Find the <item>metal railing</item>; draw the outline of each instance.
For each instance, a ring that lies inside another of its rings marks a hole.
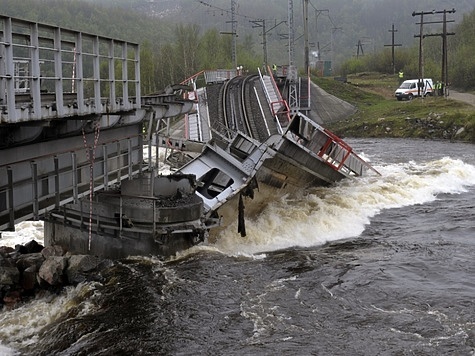
[[[46,119],[120,112],[140,108],[140,83],[139,48],[138,44],[62,28],[4,16],[0,16],[0,123],[13,123]]]
[[[264,82],[263,76],[259,68],[259,72],[262,88],[263,86],[270,109],[273,115],[277,120],[279,124],[279,128],[282,133],[282,126],[286,127],[290,121],[290,110],[287,101],[283,99],[279,89],[275,81],[273,76],[269,76],[273,90],[277,97],[277,101],[272,101],[270,94],[266,85]],[[270,68],[268,68],[268,69],[270,73]]]
[[[363,175],[364,171],[368,169],[373,171],[380,176],[380,173],[354,152],[351,146],[330,131],[322,127],[304,115],[300,114],[295,116],[290,126],[285,135],[296,144],[304,149],[308,152],[318,157],[335,170],[340,172],[348,176],[352,175],[359,176]],[[293,122],[296,120],[301,120],[298,122]]]
[[[233,78],[237,75],[237,70],[219,69],[217,70],[210,70],[204,71],[205,80],[206,84],[210,83],[223,82],[229,80]]]
[[[69,152],[57,152],[53,155],[47,155],[30,160],[21,161],[5,165],[0,165],[0,230],[12,230],[18,222],[29,219],[38,220],[43,214],[68,202],[77,202],[80,198],[89,194],[91,182],[93,191],[104,190],[147,169],[143,164],[142,136],[131,136],[123,141],[104,141],[97,148],[94,162],[87,158],[86,149],[73,146]]]

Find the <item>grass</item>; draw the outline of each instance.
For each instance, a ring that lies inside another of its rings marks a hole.
[[[347,76],[348,83],[342,83],[331,78],[311,78],[314,82],[326,91],[356,106],[358,112],[344,120],[326,125],[330,129],[340,136],[365,137],[403,137],[437,139],[448,139],[475,143],[475,107],[455,100],[436,97],[417,98],[411,101],[397,101],[393,94],[399,85],[397,76],[374,73],[359,73],[361,74]]]

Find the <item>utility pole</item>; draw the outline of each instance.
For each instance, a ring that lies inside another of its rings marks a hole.
[[[320,45],[318,39],[318,16],[324,12],[330,13],[328,9],[318,10],[317,8],[315,11],[315,28],[316,36],[317,50],[318,55],[317,59],[320,60],[321,60],[320,53]]]
[[[338,30],[342,30],[342,28],[340,27],[333,27],[331,30],[331,70],[333,75],[333,71],[334,53],[334,33]]]
[[[297,89],[298,74],[297,69],[294,63],[294,34],[293,11],[293,0],[288,0],[288,15],[289,37],[289,63],[287,73],[287,79],[289,83],[288,94],[288,100],[289,108],[292,113],[298,110],[299,103],[298,102],[298,87]]]
[[[443,85],[444,96],[447,97],[448,95],[447,87],[448,83],[448,72],[447,59],[448,61],[447,52],[447,35],[455,35],[455,33],[447,33],[447,22],[446,13],[455,13],[455,9],[447,11],[444,8],[443,15],[443,22],[442,45],[442,67],[441,78]],[[454,22],[452,20],[448,22]]]
[[[293,12],[293,0],[288,0],[288,15],[289,43],[288,48],[289,54],[289,66],[293,66],[294,64],[294,33]]]
[[[424,23],[423,20],[424,14],[432,14],[432,10],[431,12],[413,12],[412,16],[415,16],[420,15],[420,22],[415,24],[420,24],[420,28],[419,35],[414,35],[414,37],[419,37],[419,63],[418,84],[418,96],[421,97],[421,93],[420,92],[423,80],[424,73],[423,62],[423,27]]]
[[[308,33],[308,4],[309,0],[304,0],[303,7],[304,30],[304,68],[307,75],[309,75],[309,54]]]
[[[387,31],[391,32],[392,36],[392,40],[391,45],[384,45],[385,47],[389,46],[392,47],[392,63],[393,73],[394,75],[396,71],[395,66],[395,47],[402,46],[402,44],[395,44],[395,32],[397,32],[394,27],[394,24],[392,24],[392,29]]]
[[[267,48],[267,43],[266,36],[268,32],[269,32],[278,26],[283,23],[285,23],[285,21],[280,21],[282,22],[277,23],[272,27],[270,29],[266,30],[266,20],[254,20],[249,22],[255,24],[251,27],[255,28],[262,28],[262,34],[263,40],[262,45],[263,43],[264,64],[264,65],[266,69],[268,65]]]
[[[236,51],[237,45],[237,22],[235,18],[235,0],[231,0],[231,6],[232,20],[231,18],[232,24],[233,41],[232,44],[232,59],[234,66],[234,68],[237,68],[237,55]]]
[[[225,34],[232,35],[232,61],[235,69],[236,67],[237,69],[237,57],[236,53],[237,41],[237,22],[235,19],[235,0],[231,0],[231,18],[232,30],[233,31],[229,32],[220,31],[220,34]],[[229,21],[226,22],[229,23]]]
[[[322,10],[315,9],[315,38],[317,49],[317,68],[321,68],[321,74],[323,77],[324,73],[324,64],[320,62],[322,59],[320,45],[318,34],[319,34],[318,29],[318,18],[322,13],[327,12],[327,16],[329,14],[329,10],[327,9],[320,9]]]
[[[358,39],[357,49],[357,53],[356,57],[359,58],[360,51],[361,49],[361,55],[364,56],[363,46],[360,39],[359,41]]]
[[[421,56],[422,50],[422,39],[426,37],[438,36],[442,37],[442,62],[441,79],[443,86],[444,96],[447,97],[448,93],[447,89],[448,83],[447,56],[447,36],[451,35],[455,35],[455,33],[447,33],[447,22],[454,22],[454,20],[447,21],[446,14],[449,13],[455,13],[455,9],[449,10],[445,10],[440,11],[420,12],[419,13],[413,12],[413,16],[421,15],[421,23],[420,21],[421,29],[419,35],[414,35],[414,37],[420,37],[420,56],[419,60],[420,64],[419,76],[423,79],[423,69]],[[443,21],[437,21],[427,22],[424,24],[443,24],[443,33],[423,34],[422,28],[423,22],[423,16],[424,14],[428,15],[443,14]]]

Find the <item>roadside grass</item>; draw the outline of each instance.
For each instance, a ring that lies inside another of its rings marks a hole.
[[[340,136],[365,137],[400,137],[442,139],[448,139],[475,143],[475,107],[449,98],[435,96],[415,99],[411,101],[397,101],[393,94],[399,85],[397,76],[386,75],[377,73],[360,73],[360,74],[348,76],[346,84],[331,78],[312,77],[313,81],[323,89],[331,94],[356,106],[358,112],[344,120],[327,125],[328,128]]]

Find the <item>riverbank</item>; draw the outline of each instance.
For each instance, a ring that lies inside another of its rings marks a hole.
[[[346,83],[330,78],[312,78],[315,84],[327,92],[353,105],[356,109],[355,113],[340,120],[335,120],[324,122],[325,126],[340,136],[363,137],[422,138],[427,139],[440,139],[475,143],[475,96],[467,93],[449,92],[448,98],[436,96],[416,99],[409,101],[397,101],[394,96],[394,92],[398,86],[398,79],[394,76],[376,73],[360,73],[362,74],[348,76]]]
[[[86,281],[101,279],[100,272],[104,267],[110,266],[113,262],[109,260],[90,255],[75,255],[69,253],[59,246],[42,247],[34,239],[24,245],[16,245],[15,248],[3,246],[0,247],[0,312],[4,306],[10,309],[33,298],[42,291],[47,291],[58,294],[65,286],[74,285]]]

